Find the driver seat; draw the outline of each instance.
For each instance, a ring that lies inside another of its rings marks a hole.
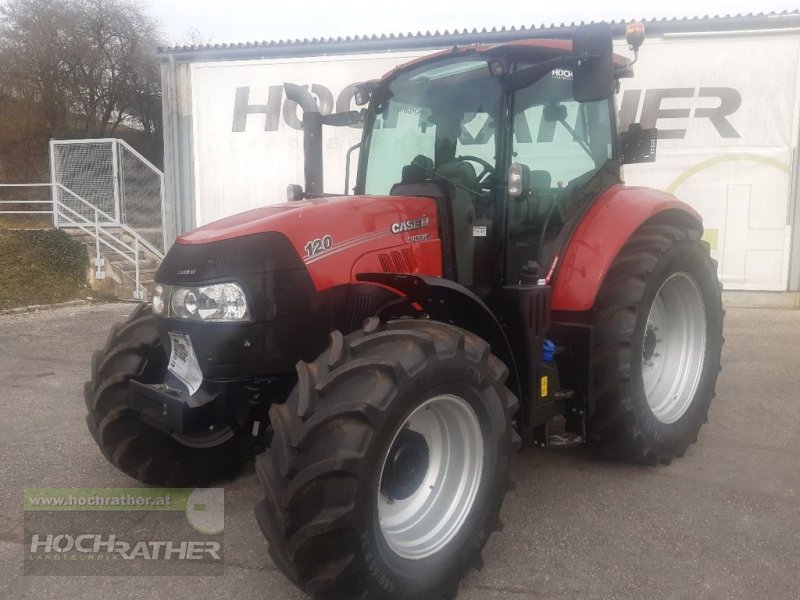
[[[461,284],[467,286],[472,285],[473,281],[474,244],[473,229],[473,224],[475,220],[475,207],[472,194],[467,190],[478,190],[477,174],[473,166],[467,161],[454,161],[439,166],[435,171],[441,176],[460,185],[453,187],[452,207],[457,281]]]

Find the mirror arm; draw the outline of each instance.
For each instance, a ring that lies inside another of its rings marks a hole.
[[[325,125],[341,127],[342,126],[346,126],[355,125],[363,122],[363,113],[360,111],[347,111],[343,112],[333,113],[322,116],[322,123]]]
[[[349,195],[349,188],[350,170],[352,153],[357,149],[361,147],[361,142],[359,142],[347,149],[346,157],[346,161],[345,170],[346,168],[344,187],[344,195]]]

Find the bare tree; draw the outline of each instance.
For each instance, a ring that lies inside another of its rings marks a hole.
[[[13,0],[0,8],[0,72],[3,93],[22,102],[32,102],[31,108],[37,112],[43,127],[51,129],[64,122],[68,109],[64,102],[69,86],[69,66],[65,59],[65,50],[75,25],[73,16],[67,5],[53,0]]]
[[[157,24],[136,0],[8,0],[0,9],[0,106],[24,118],[15,121],[26,125],[28,138],[38,140],[60,135],[102,136],[126,133],[135,133],[147,139],[151,148],[159,148],[161,135],[160,78],[155,52],[160,34]],[[11,125],[0,120],[0,153],[10,135]],[[12,137],[21,137],[18,130]]]
[[[84,117],[87,133],[104,132],[115,132],[117,128],[129,115],[129,111],[141,94],[151,87],[157,71],[153,69],[153,57],[156,47],[157,28],[153,20],[146,16],[139,6],[127,0],[75,0],[75,7],[81,18],[77,33],[84,45],[72,59],[74,66],[75,84],[72,88],[76,94],[75,103]]]

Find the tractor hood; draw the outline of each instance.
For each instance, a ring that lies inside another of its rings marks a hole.
[[[355,271],[380,271],[385,261],[379,253],[406,250],[419,260],[409,262],[411,267],[425,265],[424,271],[434,275],[440,274],[441,247],[435,202],[431,198],[396,196],[338,196],[291,202],[255,209],[205,225],[178,238],[176,244],[184,254],[193,246],[204,246],[270,232],[284,236],[310,273],[318,290],[352,281]],[[408,265],[396,270],[409,272]]]

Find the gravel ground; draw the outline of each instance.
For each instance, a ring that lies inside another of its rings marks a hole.
[[[507,497],[503,508],[504,532],[492,536],[484,553],[485,567],[463,580],[459,600],[518,600],[538,598],[800,598],[800,405],[797,342],[800,338],[800,311],[732,309],[727,314],[723,369],[709,423],[684,458],[667,467],[645,468],[597,460],[582,448],[542,451],[529,449],[514,457],[513,476],[519,487]],[[272,566],[251,510],[259,495],[252,465],[240,479],[226,485],[226,574],[218,577],[35,577],[22,575],[22,490],[26,487],[124,487],[136,484],[107,463],[86,431],[81,393],[92,350],[103,344],[111,323],[126,316],[133,308],[124,304],[72,306],[32,313],[0,315],[0,445],[0,599],[217,598],[301,600],[303,596]]]

